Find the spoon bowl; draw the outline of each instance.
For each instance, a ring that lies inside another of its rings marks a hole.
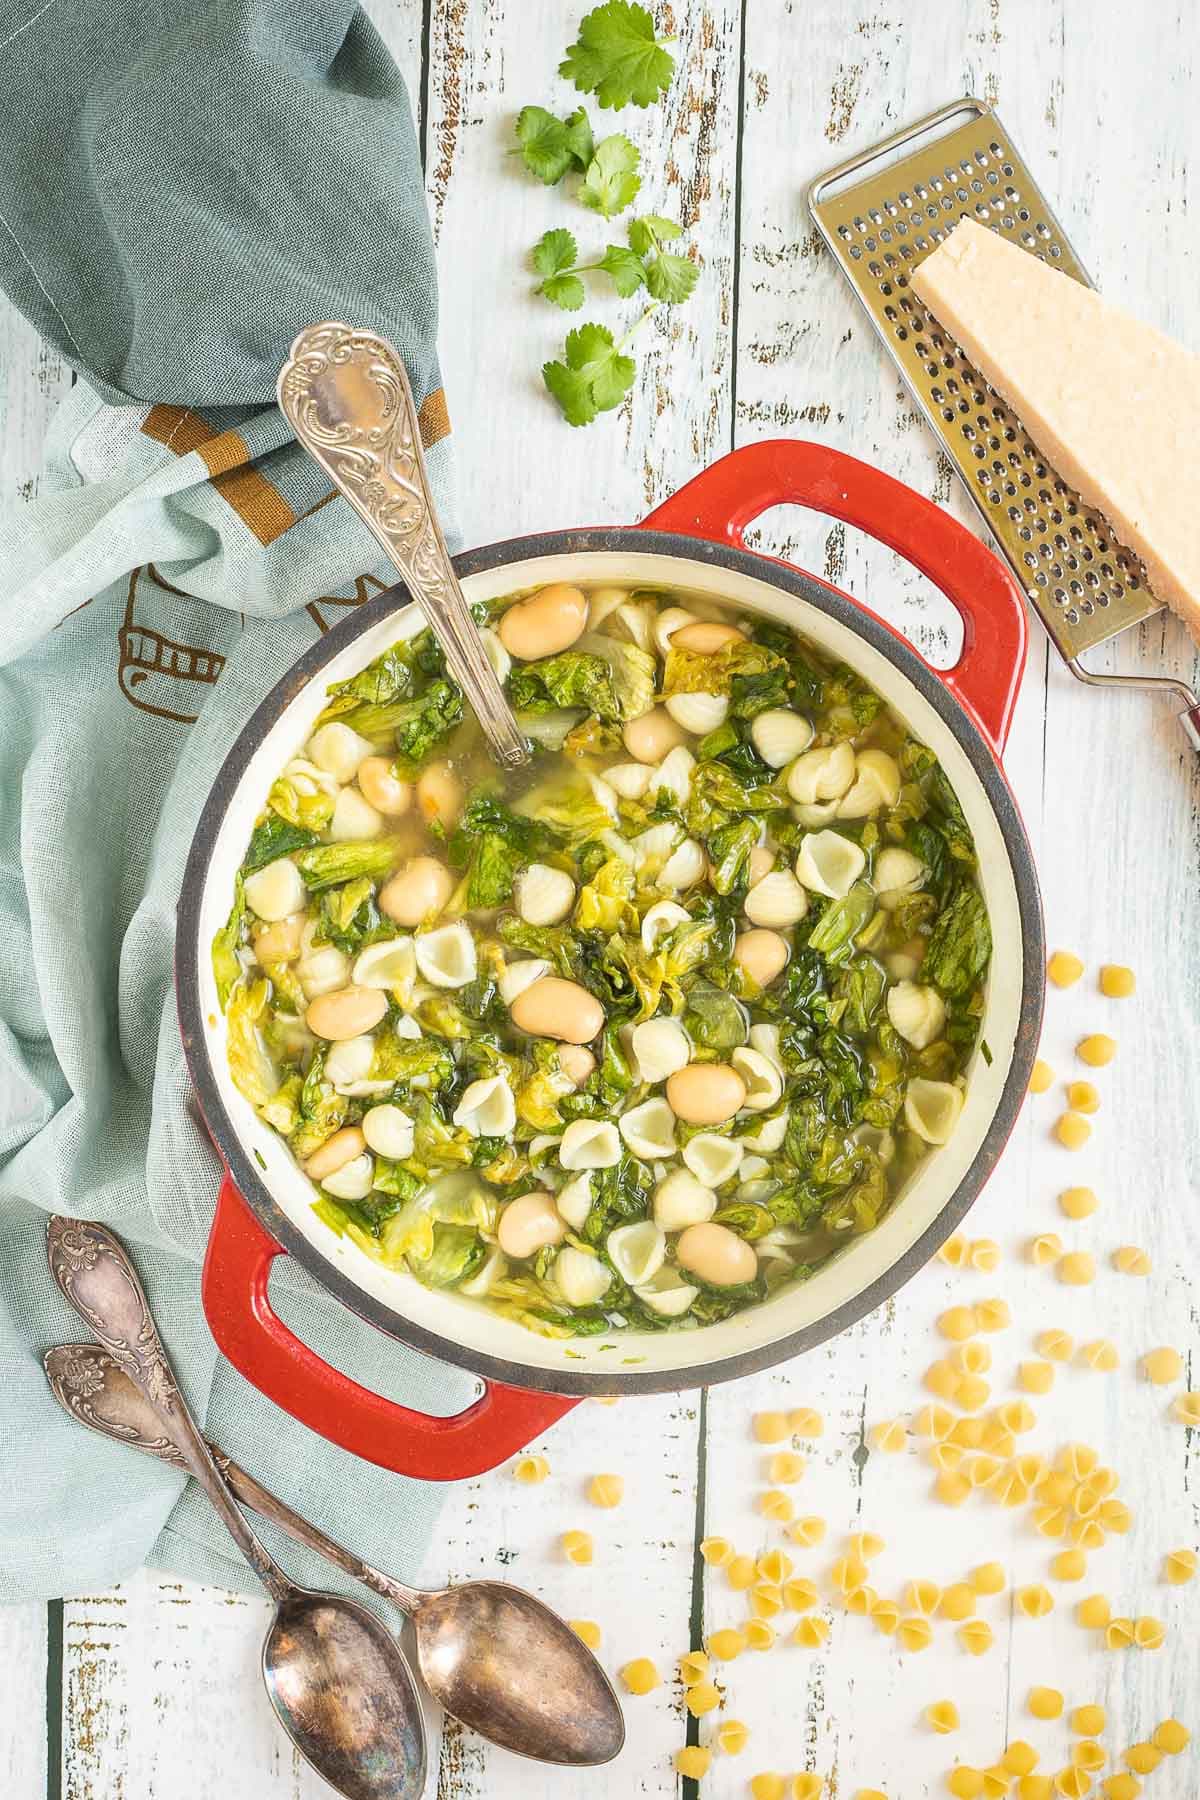
[[[393,1800],[422,1793],[426,1771],[426,1752],[420,1700],[408,1664],[388,1630],[361,1605],[339,1596],[297,1588],[277,1607],[262,1648],[262,1671],[268,1695],[284,1730],[311,1766],[349,1800]]]
[[[609,1761],[622,1749],[625,1733],[621,1709],[600,1666],[564,1620],[529,1593],[498,1581],[475,1581],[423,1596],[414,1612],[420,1670],[427,1686],[447,1712],[467,1723],[486,1717],[488,1738],[512,1752],[570,1766],[591,1766]]]

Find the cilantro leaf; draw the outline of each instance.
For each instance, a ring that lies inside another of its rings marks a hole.
[[[601,108],[619,108],[631,102],[643,108],[656,102],[669,86],[674,68],[674,59],[656,36],[652,14],[633,0],[608,0],[588,13],[580,25],[578,41],[570,46],[558,72],[573,82],[580,92],[594,92]]]
[[[620,245],[609,245],[596,266],[611,278],[619,296],[625,299],[636,292],[646,283],[646,270],[641,258],[632,250]]]
[[[583,283],[573,266],[577,256],[576,240],[568,230],[558,228],[546,232],[530,254],[534,270],[544,277],[537,290],[542,296],[566,310],[576,310],[582,305],[585,295]]]
[[[699,269],[686,257],[659,250],[657,255],[645,265],[645,279],[648,290],[657,299],[673,304],[686,300],[691,293],[698,278]]]
[[[576,426],[590,423],[598,413],[616,407],[632,385],[636,368],[633,359],[623,354],[606,327],[588,321],[568,334],[565,345],[565,361],[544,364],[543,378],[548,389],[557,401],[568,423]]]
[[[644,256],[659,249],[664,242],[671,241],[682,235],[682,226],[667,218],[652,214],[633,219],[628,228],[628,237],[631,248],[639,255]]]
[[[641,185],[640,175],[636,172],[640,162],[640,152],[624,134],[613,134],[599,142],[587,168],[579,195],[582,203],[609,219],[629,205],[635,197]]]
[[[571,169],[585,169],[592,158],[593,146],[591,129],[585,112],[580,108],[564,122],[540,106],[525,106],[518,115],[515,126],[520,152],[528,169],[546,185],[554,185]]]
[[[533,248],[531,258],[534,269],[541,276],[550,276],[573,269],[578,254],[576,240],[570,231],[560,228],[547,231]]]

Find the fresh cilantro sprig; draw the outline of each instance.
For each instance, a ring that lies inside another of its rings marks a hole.
[[[687,257],[662,250],[662,241],[678,238],[683,230],[676,222],[651,214],[630,223],[628,247],[611,243],[595,262],[579,263],[577,245],[573,234],[561,228],[546,232],[531,253],[534,271],[543,277],[536,292],[565,310],[575,311],[582,305],[585,294],[582,276],[590,271],[608,275],[621,298],[627,298],[645,287],[655,299],[674,305],[690,296],[699,271]]]
[[[601,108],[620,108],[632,102],[643,108],[655,103],[670,85],[675,63],[666,46],[672,39],[657,39],[652,14],[633,0],[608,0],[588,13],[580,25],[578,40],[570,46],[558,72],[574,83],[579,92],[594,93]]]
[[[592,131],[586,112],[580,107],[563,121],[540,106],[525,106],[517,117],[515,129],[518,140],[518,150],[531,173],[548,186],[556,185],[568,171],[585,172],[593,158],[594,148]]]
[[[584,205],[598,212],[606,219],[611,219],[632,203],[641,186],[639,149],[624,135],[619,133],[608,136],[597,145],[585,172],[583,183],[579,191],[579,198]]]
[[[581,427],[591,423],[599,413],[615,408],[632,386],[635,370],[634,359],[623,352],[653,308],[649,308],[619,341],[607,328],[592,322],[585,323],[567,334],[563,360],[547,362],[542,370],[544,383],[559,405],[568,424]]]

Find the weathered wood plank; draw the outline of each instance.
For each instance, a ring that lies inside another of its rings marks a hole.
[[[0,1792],[20,1800],[34,1800],[44,1791],[46,1779],[47,1728],[46,1697],[47,1630],[46,1609],[37,1603],[0,1608],[0,1665],[5,1669],[5,1697],[0,1712]]]
[[[427,188],[438,246],[443,324],[441,345],[455,434],[466,541],[482,542],[558,525],[634,521],[728,445],[739,22],[738,0],[660,10],[678,36],[676,80],[663,106],[614,114],[587,105],[596,136],[623,130],[642,150],[643,185],[632,212],[608,224],[576,202],[574,177],[548,190],[509,155],[515,116],[529,102],[568,112],[582,98],[555,74],[577,15],[561,8],[495,0],[473,7],[453,0],[434,9],[430,51]],[[597,282],[580,313],[566,314],[534,296],[527,255],[542,233],[553,226],[570,228],[589,262],[605,242],[624,241],[627,218],[649,210],[679,218],[705,261],[698,287],[685,307],[658,309],[636,338],[637,380],[624,405],[584,430],[563,424],[540,379],[541,364],[561,355],[565,333],[586,318],[623,332],[642,312],[638,298],[618,302]]]

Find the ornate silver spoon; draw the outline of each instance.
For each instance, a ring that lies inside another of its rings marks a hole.
[[[415,1800],[424,1790],[427,1763],[423,1716],[411,1672],[394,1638],[368,1610],[342,1596],[300,1588],[287,1578],[246,1523],[218,1465],[181,1395],[134,1268],[119,1241],[102,1225],[51,1216],[48,1225],[48,1261],[56,1283],[144,1402],[143,1426],[175,1446],[180,1462],[207,1494],[249,1564],[275,1601],[275,1611],[263,1645],[262,1666],[266,1689],[282,1726],[306,1760],[345,1800]]]
[[[444,651],[448,667],[472,707],[497,762],[513,769],[529,760],[529,750],[491,664],[456,576],[434,508],[421,446],[418,416],[403,360],[391,344],[374,334],[334,320],[312,325],[296,337],[278,380],[278,401],[297,438],[371,530],[417,600]]]
[[[212,1452],[237,1499],[410,1615],[415,1626],[420,1669],[432,1693],[449,1713],[501,1747],[546,1762],[588,1767],[612,1759],[624,1743],[624,1726],[619,1702],[594,1657],[559,1616],[530,1595],[500,1582],[477,1581],[432,1593],[415,1590],[373,1567],[318,1530],[214,1446]],[[179,1467],[186,1466],[181,1451],[148,1401],[107,1352],[87,1344],[57,1346],[46,1353],[44,1363],[51,1390],[61,1406],[87,1427]]]

